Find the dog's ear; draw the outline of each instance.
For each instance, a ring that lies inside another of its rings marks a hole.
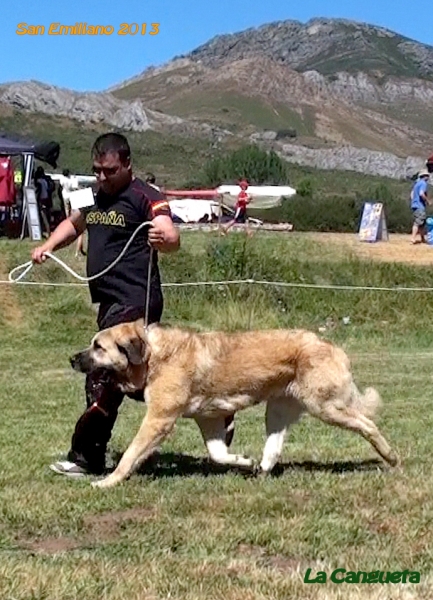
[[[144,359],[144,345],[142,339],[138,337],[134,337],[132,338],[121,342],[117,342],[117,346],[119,351],[127,356],[129,362],[134,365],[138,365],[142,363]]]

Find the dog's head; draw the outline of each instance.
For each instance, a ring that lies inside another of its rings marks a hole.
[[[113,373],[123,392],[132,392],[143,389],[145,387],[149,354],[146,331],[142,319],[138,321],[117,325],[99,332],[94,336],[89,347],[70,358],[71,365],[76,370],[88,374],[98,371],[107,371]]]

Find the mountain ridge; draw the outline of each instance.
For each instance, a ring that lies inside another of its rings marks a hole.
[[[105,124],[126,131],[144,132],[151,130],[168,136],[172,134],[210,139],[211,147],[217,149],[228,140],[237,144],[254,142],[275,150],[290,161],[317,166],[332,164],[334,168],[358,170],[364,168],[366,173],[379,174],[392,170],[393,176],[407,177],[407,171],[433,152],[433,47],[408,38],[389,29],[346,19],[328,19],[318,17],[305,23],[289,20],[275,22],[231,34],[218,35],[187,54],[179,56],[161,66],[148,68],[138,75],[98,93],[81,93],[37,82],[0,84],[0,105],[35,113],[66,116],[84,124]]]

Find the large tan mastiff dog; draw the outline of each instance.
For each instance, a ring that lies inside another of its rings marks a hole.
[[[101,331],[93,339],[89,348],[71,358],[71,364],[76,370],[87,373],[95,369],[107,368],[115,373],[122,391],[129,392],[143,390],[147,412],[140,429],[114,471],[102,480],[92,482],[97,487],[109,487],[123,481],[146,459],[172,430],[178,417],[194,418],[202,433],[210,458],[218,464],[254,467],[254,459],[230,453],[225,443],[224,418],[241,410],[265,401],[267,439],[260,464],[262,473],[269,473],[280,458],[287,429],[305,412],[327,423],[359,433],[371,444],[384,460],[394,467],[399,463],[398,458],[371,419],[380,403],[379,393],[368,387],[362,395],[353,381],[348,356],[339,348],[318,338],[314,333],[302,330],[277,330],[228,333],[218,332],[198,333],[182,329],[152,325],[145,329],[143,319],[133,323],[123,324]]]

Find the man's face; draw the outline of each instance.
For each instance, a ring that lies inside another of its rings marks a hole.
[[[122,161],[117,152],[111,152],[101,156],[94,157],[93,162],[93,171],[96,176],[98,187],[105,193],[109,195],[114,195],[120,190],[128,185],[131,180],[131,167],[130,160]]]

